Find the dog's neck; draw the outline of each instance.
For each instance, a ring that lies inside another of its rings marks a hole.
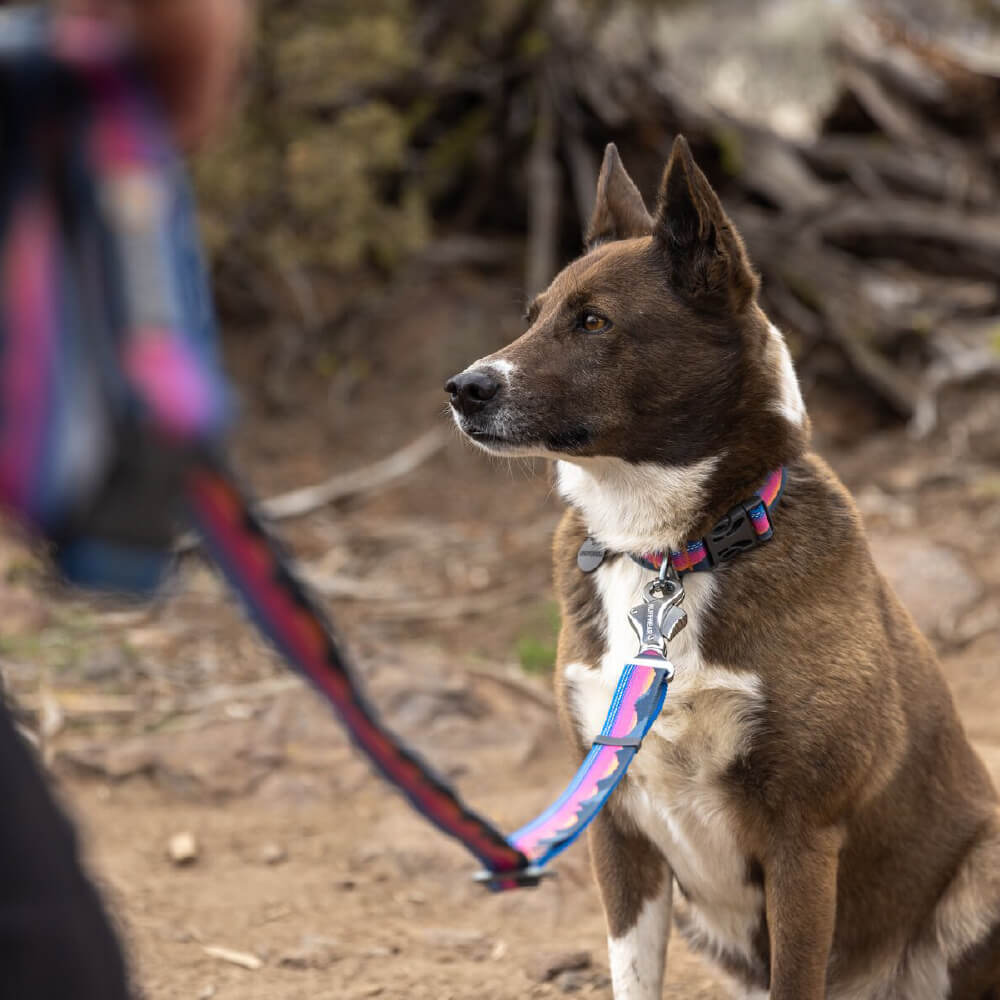
[[[629,462],[613,457],[576,458],[557,462],[557,481],[560,496],[579,511],[590,534],[610,550],[637,554],[681,549],[685,543],[701,535],[731,507],[752,495],[771,471],[801,453],[808,437],[808,420],[789,353],[780,332],[769,323],[763,366],[765,390],[759,412],[734,423],[733,433],[741,436],[720,440],[720,452],[685,466]]]
[[[637,553],[679,549],[703,516],[709,483],[721,457],[715,456],[683,467],[667,466],[651,463],[631,463],[615,458],[604,457],[558,462],[557,477],[559,492],[565,500],[580,511],[589,532],[605,546],[615,551]]]

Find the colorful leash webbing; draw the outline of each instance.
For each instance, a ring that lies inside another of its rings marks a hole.
[[[240,594],[257,624],[283,654],[330,702],[354,740],[381,773],[405,795],[412,805],[438,828],[463,843],[496,877],[493,888],[504,889],[537,881],[527,872],[529,860],[488,822],[467,808],[445,782],[382,725],[354,682],[332,624],[295,579],[283,551],[250,510],[243,496],[217,462],[195,460],[187,472],[185,493],[188,513],[233,588]]]
[[[672,672],[663,658],[645,652],[625,666],[620,676],[602,729],[577,773],[561,797],[540,816],[511,835],[510,842],[520,849],[536,867],[544,865],[574,842],[597,814],[625,774],[642,741],[661,711]]]

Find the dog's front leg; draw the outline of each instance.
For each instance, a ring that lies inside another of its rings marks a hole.
[[[610,812],[606,810],[597,817],[590,831],[590,844],[593,863],[604,906],[608,931],[610,969],[615,1000],[660,1000],[671,920],[672,874],[661,852],[643,834],[623,832]]]
[[[771,979],[770,1000],[824,1000],[826,993],[826,976],[835,923],[838,856],[842,838],[838,831],[829,829],[781,839],[764,865],[766,904],[771,952]]]

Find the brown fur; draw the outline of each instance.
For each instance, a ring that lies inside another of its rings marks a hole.
[[[748,725],[751,736],[714,781],[745,863],[746,885],[762,887],[763,901],[751,956],[716,954],[715,960],[749,987],[770,987],[770,1000],[816,1000],[875,980],[890,955],[920,963],[946,937],[952,1000],[984,1000],[1000,991],[1000,835],[996,795],[986,770],[968,743],[933,653],[873,563],[854,502],[829,468],[808,450],[808,422],[793,423],[774,406],[778,375],[767,353],[768,323],[756,302],[757,282],[739,237],[683,141],[678,139],[664,175],[655,217],[650,217],[612,146],[606,155],[586,255],[561,273],[529,311],[530,330],[496,357],[517,366],[513,381],[490,402],[463,416],[462,429],[494,450],[554,453],[578,461],[609,455],[629,468],[683,468],[723,455],[680,520],[681,539],[701,535],[783,463],[789,474],[771,542],[714,571],[713,601],[699,612],[699,661],[758,679],[764,696]],[[592,851],[612,939],[623,938],[670,871],[670,858],[639,829],[624,804],[629,777],[593,828]],[[599,664],[607,646],[605,612],[594,578],[579,572],[575,556],[590,527],[570,508],[555,535],[555,580],[563,615],[556,680],[563,726],[581,754],[585,748],[563,672],[568,664]],[[679,773],[696,774],[698,762],[684,759],[685,748],[649,738],[643,750]],[[580,315],[597,312],[611,323],[601,334],[582,333]],[[680,889],[697,904],[697,885]]]

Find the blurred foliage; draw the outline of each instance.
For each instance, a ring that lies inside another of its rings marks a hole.
[[[515,652],[522,670],[529,674],[542,674],[551,673],[555,666],[560,622],[558,606],[553,600],[540,605],[538,612],[526,627],[515,643]]]
[[[248,298],[250,306],[280,309],[292,275],[350,276],[361,270],[387,275],[429,240],[432,219],[463,208],[454,202],[456,189],[481,165],[483,145],[492,142],[494,89],[502,86],[503,65],[511,58],[538,58],[545,48],[545,35],[535,24],[545,4],[515,0],[470,0],[462,5],[436,0],[372,0],[331,4],[314,0],[260,0],[256,40],[242,106],[225,135],[199,159],[195,170],[206,242],[217,268],[223,307],[236,295]],[[499,61],[487,66],[484,53]]]
[[[377,98],[365,99],[363,89],[410,69],[417,52],[407,36],[412,27],[407,0],[376,0],[370,3],[332,5],[265,0],[260,6],[256,48],[243,109],[224,139],[201,158],[196,171],[208,248],[213,255],[273,274],[292,268],[316,266],[349,269],[373,260],[387,267],[427,238],[426,200],[418,188],[409,187],[392,197],[386,192],[392,175],[404,167],[412,115]]]
[[[206,242],[214,264],[221,309],[263,319],[313,312],[312,326],[332,326],[331,307],[322,299],[329,284],[356,295],[352,281],[389,276],[439,230],[487,235],[499,232],[523,234],[527,221],[525,177],[541,90],[552,85],[553,65],[564,61],[567,24],[581,38],[621,7],[605,0],[365,0],[257,0],[257,30],[242,102],[225,134],[201,156],[195,170]],[[674,6],[694,0],[659,0],[647,6]]]

